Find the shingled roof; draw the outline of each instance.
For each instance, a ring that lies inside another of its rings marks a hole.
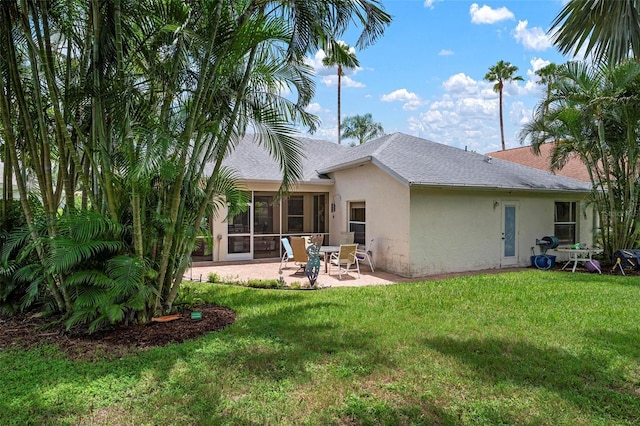
[[[367,163],[373,164],[407,186],[454,187],[465,187],[483,189],[499,189],[589,192],[592,186],[588,183],[521,165],[400,133],[394,133],[351,148],[322,140],[299,138],[304,155],[303,166],[304,173],[303,182],[308,183],[330,182],[325,177],[330,173]],[[256,142],[252,136],[247,136],[240,143],[235,151],[225,160],[224,164],[234,169],[240,178],[249,181],[280,181],[281,175],[278,164],[269,156],[265,148]]]
[[[279,165],[273,159],[264,145],[260,143],[254,135],[247,135],[241,140],[236,148],[223,162],[224,166],[231,168],[235,171],[238,178],[247,181],[280,181],[282,177]],[[302,164],[303,175],[302,182],[307,183],[327,182],[329,178],[321,176],[317,171],[321,168],[331,164],[332,157],[339,157],[341,153],[350,150],[347,147],[323,140],[304,138],[299,137],[300,147],[303,153]]]
[[[550,172],[551,156],[554,146],[553,142],[540,145],[540,155],[536,155],[533,151],[531,146],[526,146],[489,153],[487,155],[493,157]],[[562,169],[556,170],[555,174],[569,177],[587,182],[591,181],[586,166],[576,155],[572,155]]]
[[[369,161],[408,186],[466,187],[539,190],[588,191],[592,188],[588,183],[502,160],[400,133],[394,133],[353,148],[334,160],[334,164],[319,171],[323,173],[329,173]]]

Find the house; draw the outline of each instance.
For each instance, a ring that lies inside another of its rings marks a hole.
[[[265,149],[246,136],[224,163],[234,169],[251,195],[251,205],[247,212],[226,219],[223,215],[211,221],[215,244],[201,259],[217,261],[277,258],[281,255],[280,237],[324,233],[325,240],[334,245],[341,231],[353,231],[358,243],[365,244],[372,250],[376,267],[406,277],[414,277],[442,273],[530,265],[531,250],[537,250],[536,239],[549,235],[556,235],[564,245],[592,240],[593,215],[580,209],[580,203],[590,191],[590,184],[574,179],[399,133],[394,133],[352,148],[321,140],[299,139],[305,158],[303,162],[304,177],[286,198],[277,198],[280,171]]]
[[[530,167],[546,171],[550,171],[551,159],[554,143],[551,142],[540,145],[540,154],[535,154],[531,146],[526,146],[485,154],[491,157],[513,162]],[[587,167],[576,154],[572,154],[567,162],[561,169],[554,171],[555,174],[569,177],[587,182],[591,182]]]

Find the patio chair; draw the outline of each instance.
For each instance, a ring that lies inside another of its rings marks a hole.
[[[295,265],[302,269],[304,269],[308,261],[308,258],[306,250],[306,242],[304,237],[290,237],[290,244],[292,248],[293,259],[289,259],[294,261]]]
[[[360,245],[356,251],[356,256],[359,262],[367,261],[371,270],[371,272],[375,272],[371,257],[372,255],[372,250],[374,239],[372,239],[369,245],[361,249]]]
[[[358,278],[360,278],[360,272],[358,260],[357,255],[356,257],[357,244],[341,244],[338,253],[333,253],[330,258],[331,267],[332,269],[335,265],[338,269],[339,277],[340,280],[343,272],[348,274],[351,266],[355,265],[358,274]],[[331,270],[328,272],[331,273]]]
[[[281,242],[284,249],[284,252],[281,261],[280,270],[287,267],[286,266],[290,258],[292,261],[294,257],[293,250],[289,241],[288,238],[281,238]]]
[[[353,232],[346,232],[342,231],[341,233],[340,231],[340,238],[338,244],[338,245],[347,244],[352,244],[354,243],[355,233]]]

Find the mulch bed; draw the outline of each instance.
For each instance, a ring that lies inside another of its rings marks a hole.
[[[36,315],[19,315],[7,318],[0,317],[0,350],[11,348],[31,349],[46,344],[55,344],[72,359],[87,359],[94,360],[119,358],[135,350],[143,350],[172,343],[179,343],[199,337],[213,331],[218,331],[235,322],[236,316],[234,311],[224,307],[208,304],[197,308],[197,312],[202,312],[202,319],[192,320],[190,311],[180,313],[178,319],[165,322],[152,322],[148,324],[128,327],[117,327],[88,334],[86,330],[78,329],[66,330],[63,323],[53,324],[51,318],[46,319]]]

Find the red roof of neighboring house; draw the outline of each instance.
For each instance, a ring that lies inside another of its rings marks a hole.
[[[540,155],[535,154],[531,146],[526,146],[485,154],[488,156],[516,163],[541,170],[550,171],[550,158],[553,147],[553,143],[547,143],[540,146]],[[590,178],[585,164],[576,156],[572,156],[562,169],[554,171],[555,174],[573,178],[583,181],[590,182]]]

